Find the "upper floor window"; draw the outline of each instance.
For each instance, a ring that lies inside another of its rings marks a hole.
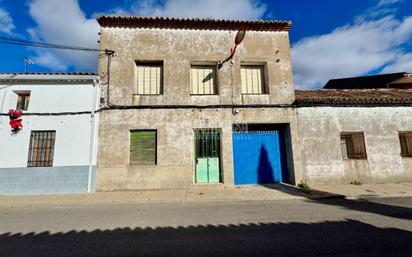
[[[351,159],[365,159],[367,158],[363,132],[344,132],[346,133],[341,133],[341,140],[342,156],[344,160]]]
[[[412,157],[412,132],[400,132],[399,134],[401,150],[401,155],[403,156],[407,156]]]
[[[216,66],[211,66],[191,65],[191,94],[196,95],[210,95],[217,94],[217,85]]]
[[[242,94],[265,94],[265,78],[264,69],[265,71],[264,65],[243,65],[240,67],[241,77],[241,84]]]
[[[137,89],[137,95],[157,95],[162,93],[163,81],[163,62],[136,62]]]
[[[53,166],[54,153],[55,137],[56,131],[32,131],[31,133],[29,149],[28,162],[28,167],[42,167]]]
[[[20,110],[27,111],[28,109],[29,104],[30,100],[30,91],[22,91],[20,92],[16,92],[17,96],[17,103],[16,110]]]

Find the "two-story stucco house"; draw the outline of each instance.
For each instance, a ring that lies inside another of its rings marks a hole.
[[[102,94],[107,106],[100,116],[97,179],[97,190],[121,190],[189,187],[198,184],[218,184],[233,185],[284,182],[295,184],[301,180],[300,156],[297,121],[292,105],[294,98],[289,37],[290,21],[242,21],[203,19],[181,19],[134,17],[112,17],[104,16],[97,19],[100,25],[100,48],[113,50],[115,54],[110,60],[100,57],[99,70],[103,86]],[[219,65],[230,53],[236,34],[240,30],[247,31],[232,60]]]
[[[0,194],[48,194],[94,192],[95,188],[96,149],[97,141],[98,115],[95,111],[98,106],[98,75],[91,73],[0,73],[0,132]],[[12,132],[7,114],[10,109],[17,109],[23,111],[22,120],[23,128],[16,133]]]

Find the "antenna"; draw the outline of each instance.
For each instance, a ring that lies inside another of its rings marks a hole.
[[[231,52],[229,56],[223,61],[218,63],[218,68],[220,69],[223,65],[226,62],[232,59],[236,51],[237,46],[242,42],[246,34],[246,30],[244,30],[242,29],[237,32],[235,39],[235,44],[233,48],[231,48]]]
[[[31,58],[32,57],[28,57],[24,58],[25,69],[25,73],[29,72],[28,71],[28,65],[33,64],[34,64],[34,63]]]

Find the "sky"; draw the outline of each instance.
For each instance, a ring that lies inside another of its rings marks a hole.
[[[12,38],[94,48],[98,48],[98,35],[99,27],[95,19],[98,15],[133,15],[237,19],[290,20],[294,23],[290,32],[295,87],[301,89],[321,88],[329,79],[396,72],[412,72],[412,0],[245,0],[86,0],[0,0],[0,37]],[[69,51],[0,44],[0,72],[24,72],[24,58],[29,57],[35,62],[28,67],[30,72],[62,72],[66,71],[97,72],[97,53]]]

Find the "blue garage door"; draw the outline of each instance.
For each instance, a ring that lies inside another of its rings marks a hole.
[[[233,143],[235,185],[246,184],[269,184],[277,182],[282,182],[282,171],[280,139],[278,131],[257,131],[255,132],[251,132],[233,133],[232,137]]]

